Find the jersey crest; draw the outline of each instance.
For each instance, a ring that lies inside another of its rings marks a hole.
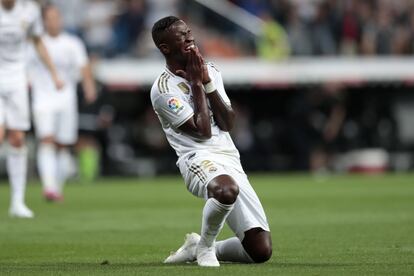
[[[186,84],[183,82],[182,82],[178,84],[178,86],[183,93],[185,94],[189,94],[190,90],[190,89],[187,84]]]

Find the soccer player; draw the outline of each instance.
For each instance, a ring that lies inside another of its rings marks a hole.
[[[33,111],[36,136],[40,142],[38,147],[37,156],[38,171],[43,185],[43,194],[46,199],[52,201],[59,201],[63,199],[63,186],[68,176],[68,170],[71,166],[71,160],[70,147],[77,141],[78,123],[77,96],[76,90],[79,74],[82,78],[82,84],[86,102],[91,104],[96,98],[96,89],[85,47],[81,40],[75,36],[62,31],[61,16],[59,11],[54,5],[48,5],[43,8],[43,19],[46,32],[42,38],[52,60],[56,65],[59,74],[65,83],[65,87],[58,92],[46,68],[33,51],[31,55],[30,78],[33,91]]]
[[[194,195],[206,199],[202,214],[201,235],[195,233],[187,234],[184,245],[166,259],[164,263],[179,263],[197,260],[198,266],[219,267],[219,261],[226,261],[246,263],[265,262],[271,257],[272,249],[270,230],[263,208],[241,165],[238,152],[228,132],[234,124],[235,115],[223,85],[221,74],[212,63],[205,63],[196,45],[191,31],[184,21],[172,16],[159,19],[152,28],[153,41],[166,59],[166,69],[156,80],[151,90],[151,100],[154,109],[159,118],[169,143],[178,155],[177,165],[183,177],[188,190]],[[226,221],[237,237],[215,242],[217,237]]]
[[[7,131],[7,139],[9,143],[9,147],[7,157],[7,169],[11,186],[11,199],[9,215],[13,217],[30,218],[34,216],[32,211],[26,205],[24,200],[27,172],[27,153],[25,145],[25,133],[30,127],[29,108],[26,73],[26,48],[28,39],[32,40],[35,48],[49,72],[54,86],[59,89],[63,87],[64,83],[59,78],[55,68],[40,37],[43,30],[41,19],[40,10],[36,3],[30,0],[0,0],[0,121],[0,144],[4,139]]]

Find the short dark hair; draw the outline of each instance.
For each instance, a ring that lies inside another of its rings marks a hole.
[[[180,19],[174,16],[168,16],[163,18],[162,18],[156,22],[154,24],[152,28],[152,37],[154,42],[157,47],[163,42],[165,30],[169,28],[171,25],[180,20]]]
[[[60,12],[57,7],[58,6],[56,6],[52,3],[49,1],[47,2],[41,6],[41,14],[43,19],[45,19],[46,13],[47,13],[49,9],[55,9],[59,11]]]

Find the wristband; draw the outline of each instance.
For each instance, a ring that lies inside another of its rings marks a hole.
[[[210,81],[210,82],[204,85],[204,89],[206,94],[209,94],[215,91],[216,91],[216,89],[212,81]]]

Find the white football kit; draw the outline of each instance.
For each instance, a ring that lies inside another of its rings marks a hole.
[[[210,109],[212,137],[207,140],[199,140],[180,131],[179,127],[194,115],[193,109],[194,105],[191,87],[188,81],[166,69],[156,80],[151,88],[151,99],[154,110],[158,116],[168,141],[178,156],[177,164],[183,177],[188,190],[196,196],[207,199],[207,185],[214,178],[220,175],[230,175],[239,186],[239,195],[231,212],[226,221],[229,226],[239,238],[243,239],[246,230],[259,227],[269,232],[269,226],[262,206],[241,165],[239,153],[235,146],[229,133],[221,130],[217,125]],[[230,105],[230,101],[225,91],[221,74],[211,62],[207,64],[209,75],[222,99],[226,104]]]
[[[29,74],[32,87],[33,97],[33,110],[35,129],[37,137],[41,138],[53,136],[58,143],[71,145],[77,141],[78,123],[77,97],[76,88],[80,73],[80,69],[87,64],[88,60],[85,47],[81,40],[75,36],[65,33],[60,33],[56,38],[48,35],[43,35],[42,39],[47,49],[53,63],[55,64],[58,74],[64,83],[64,86],[61,90],[57,90],[48,70],[38,57],[33,48],[29,53],[30,59]]]
[[[17,0],[14,6],[11,10],[5,10],[0,4],[0,126],[4,126],[9,129],[20,130],[28,130],[30,126],[28,92],[28,87],[26,75],[26,50],[28,42],[28,38],[41,35],[43,31],[40,10],[37,4],[32,1],[26,0]]]

